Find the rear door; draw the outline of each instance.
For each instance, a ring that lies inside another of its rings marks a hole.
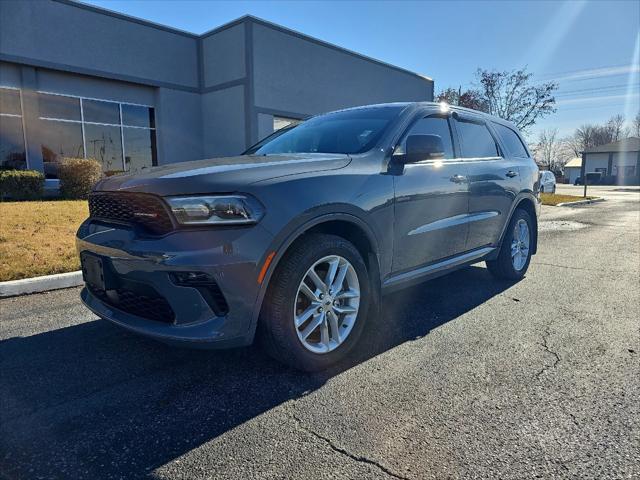
[[[441,137],[445,151],[445,158],[436,160],[427,160],[417,163],[404,165],[402,172],[394,177],[395,196],[394,245],[393,272],[399,272],[409,270],[464,252],[467,234],[467,226],[465,222],[468,206],[468,190],[466,165],[457,158],[450,122],[447,115],[433,114],[419,119],[404,135],[394,153],[404,154],[404,144],[408,135],[437,135]]]
[[[469,182],[469,227],[466,245],[466,250],[471,250],[486,246],[496,245],[516,196],[520,190],[520,173],[517,159],[504,150],[497,138],[497,134],[481,116],[455,115],[455,127],[460,144],[461,154],[467,167]]]

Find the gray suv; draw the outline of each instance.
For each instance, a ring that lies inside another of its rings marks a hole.
[[[169,165],[101,180],[89,197],[90,215],[76,235],[86,287],[81,294],[83,303],[97,315],[133,331],[167,342],[209,348],[249,345],[257,336],[274,358],[307,371],[323,369],[345,357],[371,323],[381,295],[484,260],[494,276],[515,281],[523,277],[536,250],[539,206],[539,171],[516,128],[509,122],[470,110],[431,103],[397,103],[354,108],[317,116],[295,126],[275,132],[240,156]]]

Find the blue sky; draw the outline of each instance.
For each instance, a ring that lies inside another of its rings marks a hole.
[[[619,112],[629,119],[640,110],[639,52],[640,48],[640,2],[636,1],[472,1],[427,2],[309,1],[215,1],[89,0],[91,4],[195,33],[201,33],[246,14],[251,14],[312,36],[431,77],[435,80],[436,91],[448,86],[471,86],[476,68],[513,69],[527,65],[539,81],[556,80],[560,86],[557,97],[558,111],[534,127],[532,137],[539,129],[557,127],[562,135],[571,134],[576,127],[588,122],[602,122]]]

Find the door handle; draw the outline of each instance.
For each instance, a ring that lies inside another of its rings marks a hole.
[[[517,176],[518,174],[518,172],[511,170],[509,170],[506,174],[507,177],[512,178]]]
[[[467,181],[467,177],[462,175],[457,174],[450,177],[450,181],[456,183],[463,183]]]

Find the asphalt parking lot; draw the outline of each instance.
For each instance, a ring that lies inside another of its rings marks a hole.
[[[227,478],[231,479],[286,478],[414,479],[439,478],[639,478],[640,472],[640,194],[637,189],[601,189],[607,201],[583,207],[544,207],[538,252],[525,279],[517,284],[494,282],[482,266],[475,266],[388,297],[375,329],[365,335],[366,349],[339,370],[309,376],[279,365],[254,348],[216,352],[180,350],[138,337],[93,316],[79,304],[78,289],[0,300],[0,477],[11,478]]]

